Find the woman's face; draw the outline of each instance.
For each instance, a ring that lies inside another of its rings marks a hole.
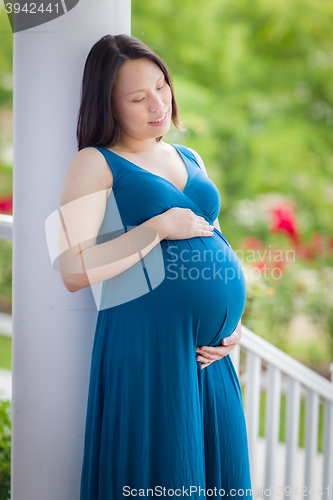
[[[172,110],[172,97],[171,90],[165,79],[163,71],[154,62],[144,57],[139,59],[126,61],[118,68],[116,78],[115,86],[112,96],[113,110],[119,124],[121,131],[121,139],[131,138],[137,140],[149,140],[164,135],[169,130]],[[160,123],[152,123],[152,122],[166,116]]]

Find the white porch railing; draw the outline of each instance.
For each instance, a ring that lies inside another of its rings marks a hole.
[[[12,239],[13,218],[13,216],[12,215],[0,214],[0,239]]]
[[[266,376],[265,427],[266,447],[264,488],[270,490],[270,500],[286,498],[299,500],[302,496],[321,499],[333,499],[333,362],[330,366],[331,382],[307,367],[242,325],[242,335],[240,344],[229,354],[239,377],[240,350],[246,350],[246,361],[244,377],[245,389],[245,399],[244,403],[247,426],[251,473],[253,490],[257,492],[256,477],[257,449],[259,433],[260,398],[262,386],[262,361],[266,363]],[[276,460],[279,440],[281,392],[286,394],[287,401],[285,423],[286,448],[284,484],[276,484]],[[302,484],[296,484],[296,474],[300,421],[300,407],[302,394],[306,402],[305,429],[305,461]],[[321,487],[315,486],[315,479],[318,439],[320,398],[324,404],[323,453],[323,465]],[[285,383],[282,391],[282,376]]]
[[[286,498],[298,500],[303,496],[321,499],[333,499],[333,362],[330,366],[331,382],[299,362],[242,325],[242,336],[240,344],[229,354],[239,377],[240,359],[240,350],[246,350],[246,369],[244,374],[245,392],[245,399],[244,403],[249,447],[251,473],[253,490],[255,494],[259,486],[255,483],[257,462],[257,451],[259,432],[260,398],[263,380],[262,363],[266,363],[266,394],[265,425],[266,447],[264,483],[265,490],[270,491],[270,500]],[[276,484],[276,461],[279,438],[281,393],[286,393],[287,402],[285,423],[286,447],[284,484]],[[305,397],[306,403],[305,461],[302,484],[296,484],[296,470],[300,423],[300,407],[302,395]],[[323,453],[323,462],[321,491],[313,490],[316,467],[320,398],[324,404]],[[13,216],[0,214],[0,238],[12,239]]]

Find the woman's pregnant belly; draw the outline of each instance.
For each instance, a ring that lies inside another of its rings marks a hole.
[[[108,318],[107,335],[113,338],[113,342],[126,342],[130,345],[137,342],[138,337],[144,346],[164,336],[168,346],[216,346],[235,330],[243,313],[246,300],[246,285],[241,265],[236,255],[222,234],[215,228],[211,236],[190,238],[181,240],[162,240],[159,247],[155,247],[145,260],[139,262],[126,271],[111,279],[104,282],[103,287],[100,310],[102,318]]]
[[[161,241],[165,270],[165,276],[162,287],[168,298],[168,304],[173,303],[175,308],[191,316],[192,323],[196,325],[196,346],[215,346],[220,344],[221,340],[231,334],[236,328],[244,310],[246,299],[246,287],[245,280],[241,265],[236,255],[223,236],[218,230],[214,229],[213,235],[206,237],[198,237],[181,240],[165,240]]]

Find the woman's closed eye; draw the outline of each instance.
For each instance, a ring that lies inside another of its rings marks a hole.
[[[145,98],[141,98],[143,99],[132,101],[133,102],[140,102]],[[157,90],[161,90],[164,86],[164,83],[162,86],[157,89]]]

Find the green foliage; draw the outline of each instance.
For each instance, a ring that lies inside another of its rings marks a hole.
[[[10,496],[11,465],[11,414],[10,401],[6,400],[0,400],[0,500],[9,500]]]
[[[0,302],[4,303],[8,303],[11,299],[12,283],[12,241],[8,240],[0,239]]]
[[[308,241],[316,230],[326,237],[333,234],[332,202],[333,198],[333,144],[332,140],[333,114],[333,43],[331,34],[333,19],[333,4],[327,1],[318,4],[315,0],[268,2],[264,0],[206,0],[163,1],[159,0],[132,0],[132,34],[145,42],[165,60],[172,72],[176,98],[185,132],[179,132],[173,126],[164,139],[168,142],[180,142],[198,151],[205,163],[210,177],[218,187],[221,197],[220,223],[222,231],[234,249],[241,248],[245,236],[257,236],[267,248],[274,240],[262,212],[244,222],[237,215],[239,204],[248,201],[254,203],[263,196],[281,193],[296,206],[302,243]],[[257,285],[247,281],[248,297],[242,323],[288,353],[290,344],[286,334],[288,325],[296,313],[305,311],[323,333],[330,337],[306,350],[307,341],[294,352],[305,362],[310,361],[310,353],[326,364],[333,355],[333,306],[331,293],[320,294],[320,286],[327,287],[319,271],[322,266],[332,266],[332,258],[328,264],[316,259],[313,263],[317,273],[318,290],[303,289],[299,282],[300,272],[308,265],[300,261],[284,271],[281,280],[261,279]]]
[[[242,323],[253,331],[311,368],[318,370],[319,365],[326,365],[326,372],[333,357],[333,336],[332,295],[333,291],[332,280],[333,270],[329,268],[310,269],[304,263],[294,262],[284,269],[281,279],[275,279],[271,277],[266,280],[247,280],[247,298],[244,312],[242,318]],[[315,338],[311,339],[297,332],[299,340],[290,336],[289,326],[293,317],[300,314],[305,315],[314,327],[318,329]]]
[[[3,369],[11,370],[11,359],[12,341],[11,337],[3,336],[0,331],[0,368],[5,368]]]
[[[331,26],[333,21],[333,5],[325,1],[319,5],[313,0],[301,0],[276,2],[235,0],[182,1],[134,0],[132,4],[132,33],[153,48],[168,64],[174,76],[176,97],[187,132],[183,134],[171,130],[168,137],[175,138],[195,149],[202,155],[210,175],[219,187],[222,199],[220,223],[230,242],[235,245],[240,235],[230,214],[236,201],[243,198],[252,198],[258,193],[282,191],[295,202],[303,216],[302,227],[305,237],[316,229],[331,235],[333,231],[332,204],[333,145],[331,139],[333,120],[333,70]]]
[[[11,27],[2,1],[0,4],[0,106],[6,105],[7,106],[11,106],[12,102],[12,65],[13,37]]]

